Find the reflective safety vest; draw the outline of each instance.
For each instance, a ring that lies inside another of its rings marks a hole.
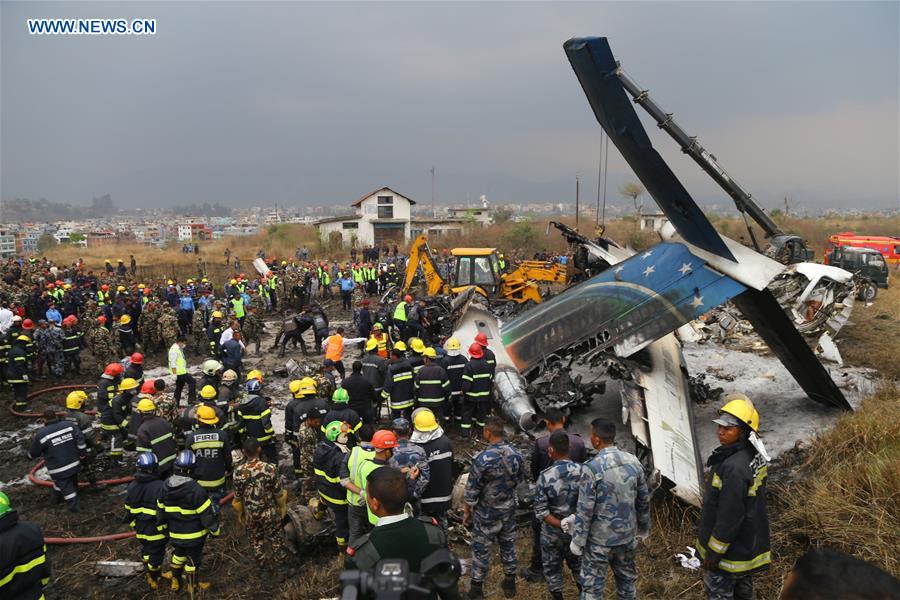
[[[183,351],[176,342],[169,350],[168,357],[169,368],[176,376],[178,375],[187,374],[187,369],[186,362]]]
[[[349,473],[349,481],[361,490],[365,490],[368,475],[378,467],[382,466],[372,462],[375,456],[375,450],[364,447],[360,445],[353,448],[350,453],[347,464]],[[347,489],[347,500],[350,505],[358,506],[362,506],[366,504],[364,496],[353,492]]]
[[[406,322],[407,320],[406,309],[407,305],[405,301],[401,301],[396,305],[393,315],[393,320],[398,321]]]
[[[277,275],[273,274],[272,274],[269,280],[269,289],[273,289],[272,290],[276,289],[277,283]]]
[[[97,306],[101,307],[105,306],[108,300],[108,293],[101,291],[97,291]]]
[[[235,318],[239,319],[245,316],[245,312],[243,298],[241,297],[236,297],[231,300],[232,305],[232,309],[234,313]]]
[[[388,339],[386,334],[382,332],[380,336],[376,334],[373,334],[369,337],[377,342],[377,354],[381,357],[386,359],[388,355],[387,340]]]
[[[353,280],[357,283],[362,283],[363,281],[363,274],[362,269],[358,268],[354,269],[352,269],[352,276]]]
[[[325,358],[337,362],[342,361],[343,355],[343,348],[344,346],[343,335],[336,334],[328,337],[327,341]]]

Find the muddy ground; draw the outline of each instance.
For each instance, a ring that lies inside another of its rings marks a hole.
[[[229,507],[222,511],[223,535],[208,542],[201,570],[214,587],[204,595],[209,598],[323,598],[339,596],[337,576],[341,563],[331,537],[319,540],[295,559],[301,576],[283,582],[278,565],[262,576],[244,545],[243,532]],[[101,535],[129,530],[121,515],[125,485],[82,491],[82,512],[72,516],[60,505],[52,504],[49,490],[31,485],[25,477],[35,461],[28,459],[24,449],[37,424],[0,411],[0,487],[10,496],[22,518],[40,524],[46,536],[72,537]],[[49,546],[48,551],[54,574],[52,586],[47,590],[46,598],[162,598],[179,597],[166,589],[152,593],[141,576],[110,579],[97,577],[96,562],[106,560],[140,561],[137,542],[131,540],[102,543]],[[696,511],[661,493],[654,501],[654,532],[642,547],[638,564],[642,574],[639,586],[642,596],[658,598],[699,598],[701,590],[697,576],[679,567],[673,555],[692,543]],[[728,388],[739,377],[746,377],[752,365],[752,385],[775,400],[786,394],[796,394],[796,390],[776,359],[713,346],[687,345],[684,351],[691,371],[712,366],[710,374],[716,384]],[[298,349],[281,359],[267,350],[280,322],[271,320],[261,356],[250,355],[245,361],[245,371],[255,367],[266,371],[266,393],[275,400],[276,433],[283,429],[283,407],[289,397],[286,378],[274,375],[274,370],[283,367],[288,358],[317,364],[321,356],[305,359]],[[33,389],[68,383],[94,383],[101,369],[85,351],[83,375],[58,381],[37,381]],[[620,410],[617,394],[612,389],[591,408],[615,416]],[[163,352],[146,357],[147,378],[165,373]],[[543,585],[520,582],[519,598],[544,598]],[[520,531],[520,564],[525,566],[530,550],[530,529],[524,525]],[[35,402],[31,408],[39,412],[45,403],[63,404],[65,392],[50,393]],[[837,414],[825,413],[799,437],[811,435],[835,420]],[[479,446],[453,438],[458,455],[476,452]],[[348,314],[329,309],[334,326],[350,319]],[[286,478],[291,469],[286,449],[282,448],[281,465]],[[454,544],[459,555],[466,558],[471,554],[463,539]],[[698,423],[705,423],[711,408],[698,406]],[[575,597],[574,589],[567,577],[567,597]],[[778,581],[764,582],[764,589],[777,589]],[[199,365],[205,357],[189,356],[189,362]],[[488,597],[500,597],[494,584]],[[499,577],[495,560],[491,578]],[[7,405],[12,402],[8,391],[3,395]],[[578,429],[585,423],[586,415],[580,416]],[[787,420],[788,414],[779,414],[777,421]],[[292,502],[297,500],[291,487]]]

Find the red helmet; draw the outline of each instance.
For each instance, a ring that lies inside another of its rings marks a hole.
[[[413,301],[413,297],[411,295],[407,295],[404,297],[404,301],[407,302],[411,302]]]
[[[371,441],[373,447],[378,450],[390,449],[396,447],[398,444],[397,436],[393,431],[387,430],[377,430],[375,433]]]
[[[476,343],[480,344],[481,346],[488,347],[488,340],[486,335],[483,331],[476,334],[474,339]]]
[[[97,318],[97,319],[100,324],[105,324],[107,319],[106,318],[104,315],[102,315]]]
[[[61,280],[56,280],[55,283],[55,285],[60,286],[58,285],[62,285],[65,283]]]
[[[471,357],[476,358],[482,358],[484,354],[483,347],[479,343],[475,342],[475,343],[471,344],[468,351]]]
[[[143,293],[145,295],[150,295],[152,291],[151,290],[150,288],[144,288]]]
[[[103,374],[115,377],[124,373],[124,367],[119,363],[109,363],[105,368]]]
[[[107,284],[104,284],[100,286],[102,291],[107,291],[109,290],[109,286]]]
[[[70,315],[63,319],[63,325],[73,325],[77,324],[78,320],[76,316],[74,315]]]
[[[144,359],[144,358],[143,354],[135,352],[130,357],[130,362],[134,364],[142,364]]]
[[[53,289],[55,288],[55,284],[53,283],[48,283],[46,287],[48,288],[46,289]]]
[[[30,319],[25,319],[22,323],[22,328],[26,330],[30,330],[34,329],[34,322]]]
[[[155,380],[146,380],[142,385],[140,392],[142,394],[156,394],[157,390],[155,386]]]

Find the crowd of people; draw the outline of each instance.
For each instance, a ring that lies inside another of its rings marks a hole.
[[[408,295],[386,305],[371,299],[395,283],[398,266],[372,267],[381,258],[365,248],[371,262],[340,264],[335,282],[353,325],[333,327],[312,289],[327,297],[333,268],[300,253],[295,261],[270,261],[267,274],[249,278],[240,273],[217,287],[205,277],[145,284],[135,281],[133,269],[107,268],[96,274],[78,265],[60,269],[45,261],[7,262],[0,287],[0,358],[16,411],[29,407],[28,387],[34,378],[83,372],[79,353],[87,345],[99,365],[95,418],[85,411],[88,395],[79,389],[68,394],[64,415],[47,408],[28,453],[45,461],[55,496],[72,512],[80,511],[78,478],[96,479],[98,458],[135,473],[124,497],[123,518],[133,528],[149,587],[201,592],[211,585],[203,575],[205,543],[223,532],[222,509],[229,491],[244,543],[267,578],[298,577],[301,560],[290,548],[282,527],[290,495],[315,507],[315,519],[331,518],[337,550],[345,554],[346,568],[372,571],[381,559],[403,558],[416,573],[434,553],[446,552],[456,468],[474,445],[478,451],[469,462],[461,518],[471,533],[468,599],[483,599],[493,544],[499,547],[504,597],[515,598],[519,577],[545,582],[550,598],[563,598],[566,578],[589,600],[602,598],[608,572],[612,572],[619,599],[636,598],[636,553],[650,531],[650,495],[642,462],[616,445],[616,424],[600,417],[591,422],[588,441],[566,429],[566,415],[553,408],[542,415],[547,431],[527,448],[510,439],[504,420],[492,414],[496,359],[483,332],[468,340],[438,338],[429,325],[426,304]],[[752,598],[752,576],[771,562],[766,504],[767,464],[756,437],[760,416],[747,396],[729,397],[715,422],[720,444],[708,460],[709,471],[697,541],[707,596],[715,600]],[[39,598],[50,579],[49,565],[35,525],[17,521],[8,496],[0,495],[0,597]],[[264,314],[276,312],[285,297],[300,310],[282,323],[272,348],[284,352],[288,342],[317,357],[314,368],[295,373],[280,390],[261,369],[244,370],[243,358],[252,342],[259,353]],[[523,505],[518,491],[530,483],[531,563],[520,571],[515,543]],[[807,564],[799,564],[783,598],[810,598]],[[163,350],[169,378],[144,377],[145,356]],[[286,397],[283,430],[273,424],[274,396]],[[456,583],[435,589],[441,598],[460,597]],[[291,469],[282,476],[278,458],[289,455]],[[188,356],[199,359],[199,379],[190,370]],[[884,575],[868,585],[893,585]],[[308,349],[303,334],[309,330],[315,341]]]

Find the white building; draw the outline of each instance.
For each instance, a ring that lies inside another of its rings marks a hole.
[[[16,236],[11,230],[0,230],[0,258],[5,258],[14,257],[16,254]]]
[[[351,216],[335,217],[318,220],[314,224],[323,239],[327,240],[335,233],[340,233],[344,244],[362,246],[366,245],[401,244],[408,242],[410,238],[411,206],[415,201],[387,187],[383,187],[360,198],[351,204],[357,213]]]
[[[491,224],[491,216],[488,207],[471,208],[461,207],[452,207],[447,209],[448,215],[452,219],[456,219],[462,222],[473,222],[485,227]]]
[[[639,215],[639,229],[642,231],[647,231],[658,232],[668,222],[668,218],[661,212],[647,213],[640,212]]]

